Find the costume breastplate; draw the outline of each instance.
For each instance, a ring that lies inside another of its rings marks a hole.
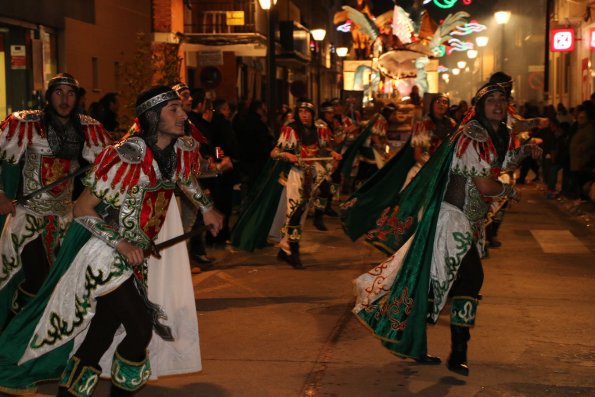
[[[135,186],[129,190],[124,200],[119,213],[120,236],[145,248],[149,246],[151,242],[157,235],[162,227],[176,183],[171,181],[158,180],[152,187],[147,180],[142,180]]]
[[[55,157],[52,152],[47,140],[37,137],[28,146],[24,157],[25,161],[23,169],[23,194],[28,194],[37,190],[51,183],[77,169],[79,165],[77,160],[72,160]],[[25,205],[26,208],[41,215],[56,215],[63,216],[69,214],[72,208],[72,199],[73,181],[70,179],[61,184],[30,199]]]

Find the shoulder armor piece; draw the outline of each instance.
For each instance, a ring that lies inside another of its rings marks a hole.
[[[191,151],[195,149],[197,145],[197,142],[193,137],[189,136],[183,136],[178,138],[176,142],[176,147],[177,147],[185,151]]]
[[[473,140],[480,142],[487,142],[489,139],[489,135],[487,131],[479,122],[475,120],[470,120],[464,127],[463,134]]]
[[[87,115],[81,114],[79,116],[80,121],[82,125],[97,125],[101,124],[99,121]]]
[[[127,163],[136,164],[141,163],[145,156],[146,150],[146,144],[142,138],[138,137],[130,137],[114,145],[117,153],[122,160]]]
[[[326,122],[324,120],[318,119],[315,123],[316,128],[320,129],[324,129],[328,128],[328,126]]]
[[[39,110],[22,110],[24,111],[20,111],[13,113],[13,114],[15,118],[22,121],[33,122],[41,121],[43,115],[43,111]]]

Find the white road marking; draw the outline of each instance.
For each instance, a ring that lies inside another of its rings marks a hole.
[[[589,254],[590,252],[585,245],[567,230],[531,230],[532,235],[537,241],[541,247],[544,253],[561,254]]]

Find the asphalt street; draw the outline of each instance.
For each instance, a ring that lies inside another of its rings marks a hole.
[[[522,397],[595,396],[595,239],[592,216],[587,212],[576,212],[563,201],[548,201],[536,185],[522,187],[523,201],[509,209],[500,232],[501,248],[491,250],[489,257],[483,261],[485,278],[476,326],[472,331],[469,352],[470,377],[463,377],[449,372],[445,365],[425,366],[392,355],[357,321],[351,310],[353,304],[352,279],[381,261],[384,256],[360,242],[352,243],[342,232],[336,219],[327,219],[328,232],[315,231],[309,219],[302,246],[302,259],[307,269],[298,271],[276,260],[277,248],[271,247],[251,253],[220,249],[209,251],[218,261],[213,269],[192,276],[195,290],[203,369],[201,373],[161,378],[148,384],[137,396],[268,397],[357,397],[361,396],[472,397]],[[446,361],[450,348],[448,306],[436,326],[429,326],[429,351]],[[39,389],[39,396],[55,395],[56,383],[48,383]],[[103,380],[98,389],[96,396],[108,396],[109,382]]]

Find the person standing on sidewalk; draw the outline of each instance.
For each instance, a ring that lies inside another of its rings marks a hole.
[[[11,316],[33,298],[48,274],[56,258],[61,241],[72,217],[74,177],[69,178],[62,183],[19,204],[13,203],[18,185],[22,187],[22,194],[27,195],[79,169],[81,159],[92,163],[96,156],[111,140],[106,130],[97,120],[77,112],[79,96],[79,83],[69,74],[61,73],[50,79],[45,96],[47,103],[43,110],[28,110],[16,112],[8,116],[0,126],[0,158],[3,170],[0,186],[0,214],[8,216],[0,240],[3,264],[0,268],[0,331]],[[22,161],[22,170],[16,169]]]
[[[448,369],[462,375],[468,375],[467,352],[470,330],[474,326],[479,293],[483,282],[483,271],[480,256],[484,243],[484,221],[489,205],[493,200],[506,197],[516,200],[520,198],[512,186],[497,180],[502,171],[515,169],[525,156],[540,157],[541,149],[534,145],[517,146],[515,137],[506,124],[508,100],[508,92],[501,85],[488,83],[476,93],[474,107],[468,113],[453,137],[444,142],[402,193],[397,203],[382,216],[386,218],[385,226],[368,235],[368,241],[381,242],[395,253],[384,262],[355,280],[356,304],[353,310],[359,320],[381,339],[383,345],[396,355],[414,358],[420,363],[437,364],[441,359],[427,355],[426,322],[435,323],[449,296],[452,296],[451,317],[451,337],[452,349],[447,364]]]

